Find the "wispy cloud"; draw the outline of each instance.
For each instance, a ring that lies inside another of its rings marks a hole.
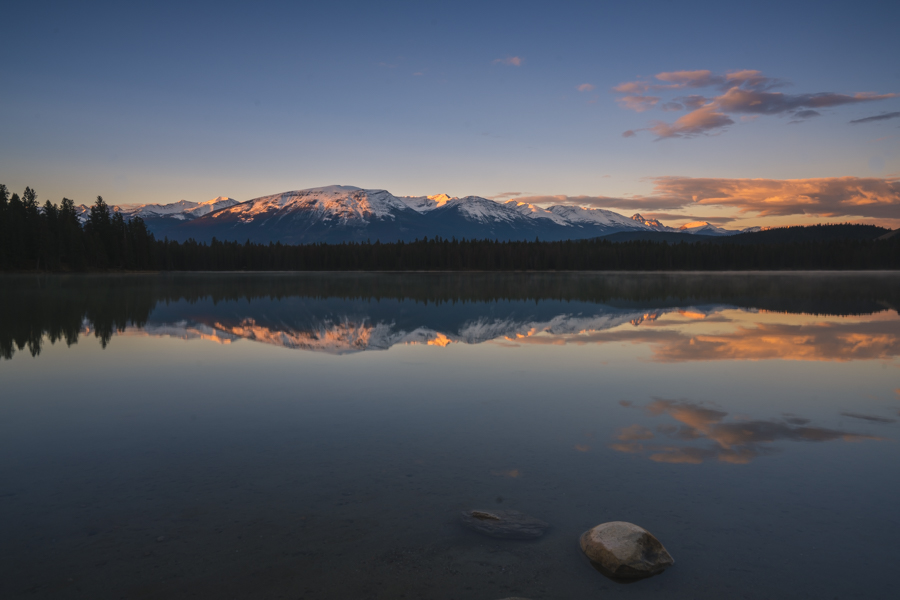
[[[678,118],[675,122],[671,124],[656,120],[648,129],[656,134],[659,138],[682,137],[689,137],[699,134],[703,134],[719,130],[735,122],[725,114],[716,110],[714,106],[708,105],[697,109]]]
[[[651,109],[659,103],[660,97],[640,95],[629,95],[618,98],[618,103],[624,108],[636,111],[637,112],[642,112]]]
[[[896,419],[888,418],[879,416],[862,414],[853,412],[841,412],[840,414],[843,416],[867,421],[872,422],[888,424],[896,422]]]
[[[535,204],[562,204],[641,211],[678,209],[704,207],[729,207],[737,209],[739,213],[753,213],[759,216],[779,216],[802,215],[821,217],[851,217],[895,219],[900,212],[900,178],[870,178],[848,177],[799,179],[788,180],[754,179],[698,178],[669,176],[652,178],[653,188],[652,194],[622,197],[550,195],[544,196],[518,196],[517,201]]]
[[[624,137],[630,137],[642,130],[652,131],[660,139],[678,137],[690,137],[720,133],[735,122],[730,115],[758,116],[763,115],[782,115],[791,117],[791,124],[822,115],[817,109],[829,108],[896,97],[898,94],[877,94],[868,92],[847,94],[829,92],[789,94],[773,90],[786,84],[784,80],[768,77],[755,70],[736,71],[724,74],[715,74],[708,70],[661,72],[651,80],[641,80],[623,83],[612,89],[620,95],[618,102],[624,108],[641,112],[657,107],[665,111],[690,110],[673,123],[654,121],[645,129],[629,130]],[[679,96],[663,101],[661,94],[708,87],[714,94]],[[899,116],[899,112],[867,118],[877,120]],[[867,122],[863,119],[851,122]]]
[[[489,197],[489,199],[496,200],[504,200],[513,198],[524,195],[522,192],[505,192]]]
[[[560,204],[596,208],[613,208],[630,210],[675,209],[684,207],[686,203],[684,199],[679,197],[644,196],[624,197],[595,196],[581,195],[577,196],[559,195],[535,195],[533,196],[521,196],[516,198],[517,202],[542,205],[556,205]]]
[[[664,177],[654,179],[655,190],[660,196],[683,199],[686,205],[714,205],[735,207],[742,213],[752,212],[761,216],[808,215],[826,217],[842,217],[847,216],[885,218],[896,218],[900,207],[900,179],[865,178],[851,177],[819,178],[787,180]]]
[[[890,112],[877,115],[863,118],[849,121],[850,124],[859,124],[879,121],[892,119],[900,117],[900,112]]]
[[[579,85],[575,88],[580,92],[586,92],[591,91],[596,88],[595,87],[594,85],[588,83],[584,83]]]
[[[492,64],[498,64],[510,66],[514,66],[518,67],[523,64],[523,59],[518,56],[511,56],[504,58],[499,58],[494,60]]]
[[[735,220],[734,217],[720,216],[687,215],[678,213],[658,212],[653,211],[641,213],[644,218],[648,219],[652,219],[669,222],[670,221],[679,221],[683,220],[695,222],[703,221],[719,225],[731,223]]]

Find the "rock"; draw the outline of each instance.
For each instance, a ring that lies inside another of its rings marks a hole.
[[[503,539],[533,539],[541,537],[550,524],[515,510],[494,511],[470,510],[462,513],[462,522],[464,526],[475,531],[491,537]]]
[[[627,522],[609,522],[597,526],[585,532],[580,539],[581,548],[588,557],[603,573],[615,578],[633,579],[647,577],[660,573],[673,564],[674,560],[657,538],[641,527]]]

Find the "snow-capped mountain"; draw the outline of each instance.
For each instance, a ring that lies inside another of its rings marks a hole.
[[[184,200],[168,204],[150,204],[111,206],[113,212],[119,212],[128,218],[137,216],[145,220],[155,218],[168,218],[183,221],[203,216],[220,209],[236,205],[238,201],[227,197],[222,196],[200,203]],[[90,213],[90,207],[81,205],[76,208],[80,220],[86,221]]]
[[[175,239],[229,239],[262,242],[304,243],[379,240],[384,242],[438,237],[449,238],[516,240],[558,240],[591,238],[626,230],[652,230],[646,226],[610,211],[569,206],[540,207],[513,201],[502,203],[478,196],[455,198],[445,194],[417,197],[397,197],[384,190],[368,190],[350,186],[328,186],[265,196],[229,207],[171,229],[168,235]]]
[[[208,241],[212,239],[263,242],[302,243],[362,241],[410,241],[427,237],[511,240],[558,240],[594,238],[621,232],[677,232],[701,235],[730,235],[741,232],[721,229],[706,223],[694,223],[680,229],[666,227],[656,220],[648,220],[637,214],[630,218],[608,210],[566,205],[543,207],[515,201],[499,202],[476,196],[457,198],[444,194],[416,197],[397,197],[384,190],[366,189],[350,186],[335,185],[285,192],[241,202],[222,197],[201,203],[182,201],[167,205],[154,204],[113,207],[127,217],[140,216],[157,236],[178,240]]]
[[[645,219],[641,214],[637,213],[631,216],[632,220],[648,226],[658,230],[670,230],[675,231],[674,229],[666,227],[659,221],[655,219]]]
[[[760,227],[752,227],[737,231],[727,229],[715,226],[705,221],[699,221],[686,224],[675,230],[684,233],[715,236],[727,236],[739,233],[749,233],[759,231]]]

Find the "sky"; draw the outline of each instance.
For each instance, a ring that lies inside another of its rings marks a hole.
[[[608,208],[629,216],[636,212],[672,225],[703,219],[729,228],[827,222],[863,222],[900,227],[900,4],[888,2],[824,3],[524,2],[243,2],[66,3],[33,1],[5,6],[0,63],[0,181],[16,193],[31,185],[42,200],[68,197],[88,205],[99,194],[110,204],[201,202],[221,195],[244,200],[285,191],[336,184],[388,190],[395,195],[476,195],[495,199]]]

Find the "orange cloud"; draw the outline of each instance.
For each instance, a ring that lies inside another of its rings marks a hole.
[[[896,218],[900,212],[900,179],[844,177],[801,179],[790,180],[660,177],[654,179],[656,196],[684,199],[686,205],[692,204],[730,206],[738,208],[742,213],[755,212],[761,216],[802,214],[829,217],[853,216],[883,218]]]
[[[565,204],[640,211],[716,206],[736,208],[740,213],[756,213],[760,216],[777,216],[804,215],[818,217],[845,217],[895,219],[900,215],[900,178],[878,178],[838,177],[784,180],[760,179],[694,178],[677,176],[653,177],[653,194],[627,197],[591,196],[520,196],[516,201],[532,204]],[[676,121],[681,128],[700,127],[698,123],[691,121],[696,112]],[[671,127],[661,123],[658,127]],[[718,220],[724,222],[732,219]]]
[[[495,59],[492,64],[498,64],[510,66],[514,66],[518,67],[522,65],[523,61],[521,57],[516,56],[506,57],[507,58]]]
[[[619,100],[620,105],[627,109],[643,112],[658,105],[664,111],[691,109],[689,113],[671,123],[657,121],[645,129],[656,133],[658,139],[703,135],[722,131],[724,127],[735,123],[728,114],[763,115],[786,115],[791,117],[793,123],[821,115],[816,109],[829,108],[850,104],[875,101],[896,97],[898,94],[879,94],[867,92],[848,94],[828,92],[793,94],[771,91],[785,82],[768,77],[755,70],[744,70],[718,75],[707,70],[660,72],[654,77],[659,83],[641,80],[619,84],[612,91],[624,95]],[[709,98],[701,96],[677,97],[662,103],[660,97],[647,94],[686,89],[684,88],[713,88],[720,93]],[[629,130],[630,137],[640,130]],[[887,114],[873,119],[891,118]]]
[[[630,95],[618,99],[619,104],[625,108],[638,112],[642,112],[651,109],[659,102],[660,98],[652,96]]]
[[[709,105],[697,109],[681,117],[671,124],[657,122],[649,128],[661,138],[688,136],[723,128],[735,122],[725,114],[716,110],[715,106]]]
[[[721,77],[715,76],[708,70],[696,70],[694,71],[685,71],[667,72],[659,73],[654,77],[658,80],[667,82],[675,85],[665,86],[656,86],[656,89],[694,87],[704,87],[721,83]]]
[[[586,92],[595,89],[595,86],[591,84],[587,83],[584,83],[579,85],[575,88],[580,92]]]

